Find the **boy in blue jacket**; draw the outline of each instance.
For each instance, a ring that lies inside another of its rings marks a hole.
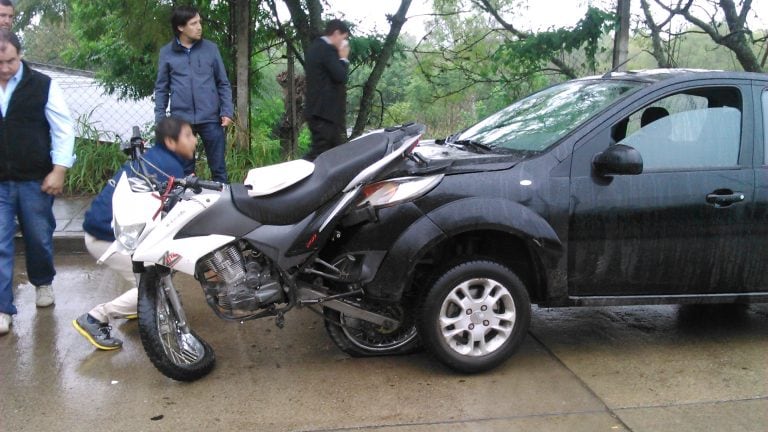
[[[97,348],[103,350],[114,350],[122,347],[122,341],[111,336],[110,319],[131,319],[136,317],[137,311],[138,290],[135,286],[135,279],[130,256],[115,253],[105,263],[120,275],[134,287],[112,301],[98,305],[72,322],[75,329]],[[183,163],[193,158],[197,140],[189,123],[179,118],[168,117],[161,120],[156,127],[156,144],[143,155],[149,174],[155,176],[158,181],[163,181],[170,177],[184,177]],[[93,201],[90,208],[85,215],[83,226],[86,249],[96,259],[100,258],[115,239],[111,225],[112,217],[112,199],[116,183],[124,171],[130,178],[135,175],[130,165],[137,163],[131,160],[121,167],[113,178]]]

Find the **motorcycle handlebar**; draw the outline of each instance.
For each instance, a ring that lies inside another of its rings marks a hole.
[[[132,136],[131,140],[136,139],[141,139],[141,137],[140,128],[137,126],[133,126],[132,131]]]
[[[222,183],[211,181],[202,180],[195,176],[188,176],[182,179],[174,179],[174,184],[187,188],[199,193],[203,189],[211,190],[216,191],[221,191],[223,187]]]

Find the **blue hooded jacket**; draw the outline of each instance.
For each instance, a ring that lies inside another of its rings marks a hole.
[[[84,217],[83,230],[89,234],[100,240],[112,242],[115,238],[111,224],[113,215],[112,200],[116,183],[124,171],[130,177],[136,176],[130,166],[136,162],[128,161],[117,171],[113,178],[94,199]],[[164,144],[156,144],[143,155],[147,162],[146,166],[150,175],[154,175],[160,181],[166,180],[169,176],[178,177],[183,177],[183,159],[166,148]],[[156,167],[161,171],[155,170],[151,165]]]

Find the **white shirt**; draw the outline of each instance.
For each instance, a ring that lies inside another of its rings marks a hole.
[[[52,148],[51,153],[52,163],[70,168],[76,160],[74,153],[74,144],[75,134],[70,112],[61,89],[53,79],[50,84],[48,98],[45,108],[45,115],[51,129]],[[12,95],[21,79],[23,74],[24,64],[21,63],[17,72],[7,83],[5,89],[0,86],[0,108],[3,115],[7,112]]]

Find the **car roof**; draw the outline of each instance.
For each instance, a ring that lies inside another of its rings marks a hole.
[[[597,75],[583,78],[581,79],[590,80],[598,79],[609,80],[627,80],[653,83],[670,80],[682,80],[698,78],[722,78],[762,80],[768,80],[768,74],[747,72],[698,69],[675,68],[668,69],[653,69],[619,72],[612,71],[600,76]]]

